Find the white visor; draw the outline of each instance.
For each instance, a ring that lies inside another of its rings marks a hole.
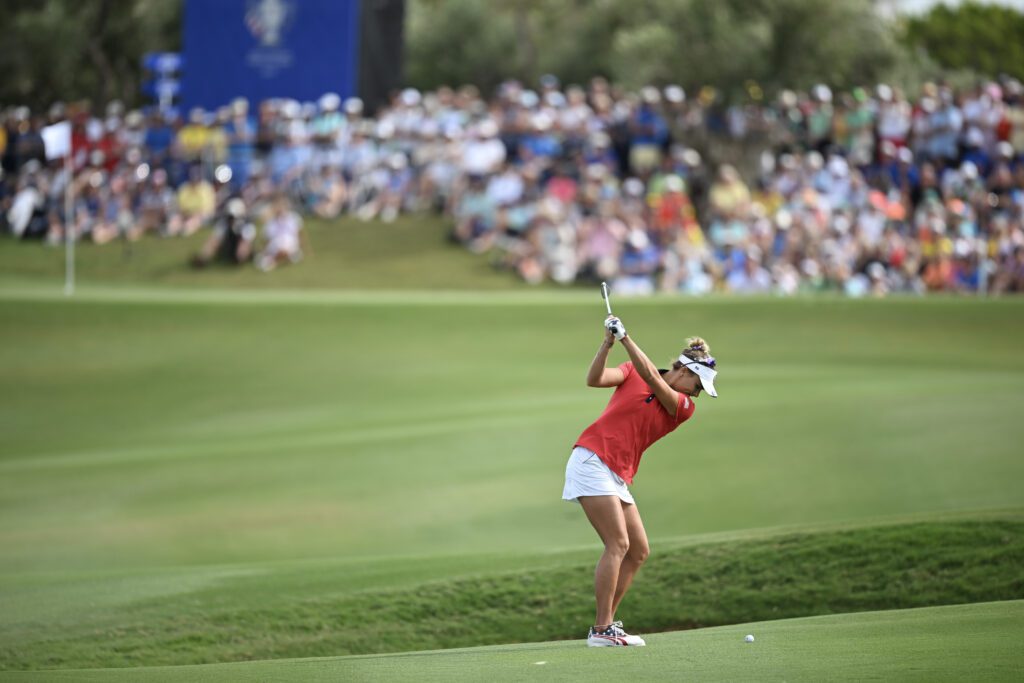
[[[707,366],[684,355],[680,355],[678,361],[683,365],[698,375],[703,389],[712,397],[717,398],[717,392],[714,385],[714,380],[717,375],[717,371]]]

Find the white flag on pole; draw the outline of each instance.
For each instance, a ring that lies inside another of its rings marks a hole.
[[[45,154],[48,161],[58,159],[64,159],[65,181],[65,218],[64,235],[66,260],[65,267],[65,294],[70,295],[74,293],[75,286],[74,259],[74,211],[72,151],[72,129],[70,121],[64,121],[53,125],[45,127],[41,130],[41,136],[44,142]]]
[[[46,158],[49,160],[68,157],[71,153],[71,123],[68,121],[63,121],[43,128],[41,132],[45,147]]]

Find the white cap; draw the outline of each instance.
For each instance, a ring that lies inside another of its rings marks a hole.
[[[422,99],[421,93],[416,88],[406,88],[400,92],[400,100],[403,105],[410,107],[419,105]]]
[[[225,209],[227,214],[237,218],[240,218],[244,216],[246,212],[245,202],[240,198],[236,197],[229,200],[226,204]]]
[[[712,397],[717,398],[717,392],[714,385],[714,380],[717,375],[717,371],[700,362],[690,358],[684,355],[680,355],[677,360],[685,367],[697,374],[704,389]]]
[[[363,113],[364,105],[362,99],[355,97],[350,97],[344,101],[344,109],[347,114],[352,115],[357,115]]]
[[[680,85],[669,85],[664,89],[665,98],[672,103],[681,103],[685,101],[685,91]]]
[[[322,111],[334,111],[338,109],[341,104],[341,98],[337,93],[329,92],[321,96],[318,102],[319,106]]]

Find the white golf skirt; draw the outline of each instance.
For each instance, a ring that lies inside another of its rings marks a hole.
[[[565,483],[562,496],[563,500],[579,502],[579,496],[617,496],[625,503],[636,504],[623,479],[613,472],[595,453],[581,446],[576,446],[571,454],[566,467]]]

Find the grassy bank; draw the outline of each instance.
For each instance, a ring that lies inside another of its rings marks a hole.
[[[6,669],[113,667],[320,656],[460,647],[475,645],[580,638],[591,622],[591,560],[571,553],[541,560],[541,568],[471,574],[452,579],[438,578],[393,589],[343,590],[327,588],[324,573],[258,566],[226,572],[220,581],[165,596],[119,602],[77,617],[72,624],[27,622],[5,624],[0,660]],[[811,615],[1024,598],[1024,520],[1015,519],[904,524],[657,549],[621,611],[635,629],[650,632]],[[117,580],[93,580],[90,587],[100,595],[117,590]],[[459,558],[449,558],[452,574],[460,575]]]
[[[215,683],[313,683],[333,681],[406,681],[447,683],[465,681],[610,681],[633,680],[658,681],[844,681],[889,680],[928,682],[978,680],[993,683],[1018,680],[1024,661],[1019,643],[1024,634],[1024,602],[1015,601],[792,619],[647,636],[648,647],[598,650],[583,647],[580,641],[490,647],[377,656],[265,661],[203,666],[9,673],[4,677],[14,681],[67,681],[104,683],[118,681]],[[757,634],[754,644],[742,642],[745,633]]]
[[[253,289],[280,288],[306,289],[313,288],[409,289],[426,288],[446,288],[468,290],[515,289],[525,287],[514,275],[493,270],[486,259],[446,242],[451,223],[437,216],[405,216],[391,224],[350,219],[331,221],[308,219],[306,225],[313,249],[301,264],[265,274],[252,267],[215,266],[198,271],[188,267],[190,257],[197,252],[208,235],[205,231],[190,238],[161,239],[153,236],[134,243],[115,243],[99,246],[87,242],[77,245],[76,266],[79,285],[152,286],[183,288],[211,287]],[[20,242],[0,236],[0,285],[47,284],[59,289],[64,277],[64,249],[45,246],[38,242]]]

